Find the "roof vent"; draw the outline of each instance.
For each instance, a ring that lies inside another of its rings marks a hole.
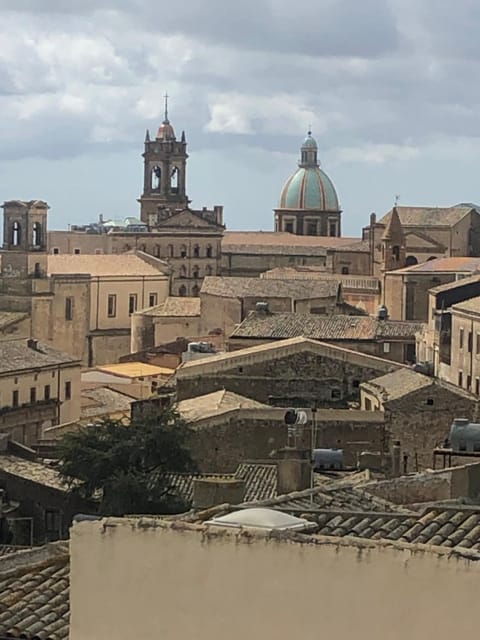
[[[266,301],[261,301],[256,303],[255,308],[256,313],[260,315],[267,315],[269,312],[269,303]]]
[[[38,340],[31,338],[27,340],[27,344],[28,348],[38,351]]]
[[[241,510],[235,511],[225,515],[213,518],[205,523],[212,525],[236,528],[256,528],[272,530],[307,530],[316,529],[317,525],[305,519],[296,517],[289,514],[272,509],[264,508],[248,508]]]

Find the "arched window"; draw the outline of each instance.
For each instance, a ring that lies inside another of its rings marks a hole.
[[[141,244],[139,247],[139,251],[144,252],[145,254],[146,250],[146,246],[145,244]]]
[[[193,267],[192,274],[193,278],[198,279],[200,276],[200,270],[197,264]]]
[[[187,291],[185,286],[183,285],[181,285],[179,289],[179,296],[184,297],[186,296]]]
[[[198,297],[200,290],[200,289],[198,285],[194,285],[192,288],[192,296],[194,297]]]
[[[157,165],[152,168],[151,177],[151,186],[152,190],[159,190],[161,186],[161,168]]]
[[[131,246],[128,244],[126,244],[124,248],[124,252],[127,252],[131,250]]]
[[[187,249],[186,245],[182,245],[180,249],[180,257],[182,258],[186,258],[187,256]]]
[[[392,253],[395,260],[398,261],[400,258],[400,248],[398,245],[394,245],[392,249]]]
[[[42,243],[42,231],[41,224],[38,222],[34,222],[32,226],[32,245],[35,247],[40,247]]]
[[[187,271],[185,266],[183,264],[180,268],[179,273],[179,277],[182,278],[186,278],[187,276]]]
[[[206,256],[207,258],[211,258],[212,256],[212,247],[211,245],[207,245],[206,252]]]
[[[172,194],[177,194],[179,190],[179,171],[177,167],[173,167],[170,178],[170,190]]]
[[[211,265],[207,265],[205,269],[205,275],[207,276],[211,276],[212,274],[212,269]]]
[[[12,226],[11,235],[11,245],[16,246],[20,245],[21,241],[21,226],[19,222],[15,221]]]
[[[196,243],[193,248],[193,257],[195,258],[199,258],[200,256],[200,249],[198,245]]]
[[[168,252],[168,257],[174,257],[174,248],[172,244],[168,245],[167,254]]]
[[[436,260],[437,258],[436,256],[433,256],[429,257],[427,261]]]
[[[158,258],[160,257],[161,253],[161,248],[159,244],[156,244],[154,247],[154,256]]]
[[[412,266],[418,264],[418,261],[416,257],[414,256],[408,256],[406,259],[406,266]]]

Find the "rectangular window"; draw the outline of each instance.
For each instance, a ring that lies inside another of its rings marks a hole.
[[[100,255],[102,254],[102,250],[97,248],[96,250],[95,248],[95,253],[96,255]]]
[[[44,388],[44,398],[45,400],[49,400],[50,398],[50,385],[45,385]]]
[[[285,229],[285,231],[290,233],[294,233],[294,227],[293,222],[286,222],[285,225],[284,231]]]
[[[480,333],[476,333],[476,354],[479,355],[480,353]]]
[[[337,227],[336,223],[330,223],[329,228],[329,236],[334,237],[338,236],[337,235]]]
[[[59,253],[59,249],[56,247],[55,246],[52,250],[52,252],[54,255],[58,255]]]
[[[30,390],[30,403],[35,403],[36,401],[36,388],[34,387],[33,386]]]
[[[130,294],[129,297],[129,314],[132,315],[137,309],[137,295],[135,294]]]
[[[467,375],[466,382],[466,386],[467,390],[470,390],[471,388],[471,375]]]
[[[372,404],[370,399],[369,398],[365,398],[365,410],[367,411],[371,411],[372,409]]]
[[[386,342],[384,343],[383,344],[383,352],[386,353],[390,353],[390,343]]]
[[[476,395],[480,395],[480,380],[479,378],[475,378],[475,393]]]
[[[73,320],[73,297],[67,297],[65,300],[65,319],[69,321]]]
[[[18,407],[19,403],[19,394],[18,390],[14,390],[12,394],[12,406],[14,407]]]
[[[70,381],[66,381],[65,384],[65,399],[67,400],[71,399],[71,383]]]
[[[150,293],[149,296],[149,306],[152,307],[156,305],[157,305],[157,293]]]
[[[458,386],[461,387],[463,386],[463,373],[460,371],[458,374]]]
[[[45,531],[46,537],[48,541],[54,541],[61,537],[61,526],[62,522],[61,515],[60,511],[51,509],[45,509]]]
[[[464,330],[462,327],[459,332],[459,348],[462,349],[463,349],[464,339]]]
[[[79,254],[81,253],[79,248],[74,248],[74,254],[78,255]]]
[[[468,334],[468,352],[471,353],[473,349],[473,333],[470,331]]]
[[[116,295],[114,294],[109,294],[107,300],[107,313],[108,317],[115,317],[116,315]]]

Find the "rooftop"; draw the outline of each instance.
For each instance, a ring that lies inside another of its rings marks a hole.
[[[177,408],[182,417],[189,422],[194,422],[220,415],[239,409],[256,409],[269,409],[270,407],[261,403],[251,399],[226,390],[221,390],[205,395],[183,400],[178,403]]]
[[[29,317],[29,313],[19,312],[12,312],[0,311],[0,331],[4,330],[13,325],[23,320],[28,317]]]
[[[434,379],[407,368],[403,368],[393,372],[362,383],[361,387],[366,390],[382,396],[382,401],[386,402],[398,399],[418,390],[434,385]]]
[[[113,364],[100,365],[95,368],[98,371],[111,374],[117,376],[129,378],[134,378],[154,376],[172,376],[175,370],[168,368],[149,364],[143,362],[137,361],[135,362],[128,362]]]
[[[339,294],[340,284],[338,280],[327,280],[323,281],[313,280],[295,280],[281,279],[277,280],[260,278],[236,277],[206,276],[201,287],[201,294],[208,294],[223,297],[236,298],[249,297],[262,297],[266,299],[274,297],[281,297],[294,299],[325,298],[336,298]]]
[[[17,339],[0,342],[0,375],[10,373],[21,372],[22,370],[39,369],[46,367],[65,365],[79,365],[79,360],[59,351],[40,341],[30,342],[31,345],[36,344],[35,348],[29,345],[29,340],[25,339]]]
[[[396,209],[402,226],[443,226],[450,227],[455,225],[465,216],[472,211],[473,206],[429,207],[399,206],[397,204]],[[379,220],[379,223],[387,225],[392,215],[392,209],[386,215]]]
[[[439,285],[431,289],[430,288],[430,293],[436,294],[445,292],[450,291],[456,289],[460,289],[476,283],[480,283],[480,275],[471,275],[473,276],[464,277],[454,281]]]
[[[140,252],[135,253],[109,254],[64,254],[48,255],[48,275],[59,274],[89,274],[96,277],[111,276],[162,276],[169,267],[161,260],[148,255],[148,261],[143,259]],[[158,267],[153,265],[154,260],[158,262]]]
[[[249,313],[246,319],[231,333],[231,338],[258,338],[283,339],[301,336],[311,339],[325,341],[354,340],[403,339],[407,338],[414,340],[415,334],[423,329],[423,324],[419,322],[382,320],[367,316],[348,316],[344,315],[324,316],[313,314],[279,313],[261,314],[255,311]]]
[[[222,240],[222,253],[268,254],[285,254],[294,255],[298,254],[311,255],[326,255],[326,249],[338,249],[342,247],[359,245],[363,247],[361,238],[356,238],[317,236],[300,236],[286,232],[244,231],[226,231]]]
[[[172,297],[170,296],[161,304],[143,311],[137,312],[142,315],[146,315],[156,317],[185,317],[200,316],[200,298],[196,297]]]
[[[480,296],[478,296],[456,304],[452,305],[452,310],[456,310],[471,313],[476,315],[480,314]]]
[[[83,420],[120,413],[130,416],[131,403],[135,400],[128,395],[107,387],[101,386],[84,387],[81,392],[81,419]]]
[[[380,286],[380,279],[373,277],[354,275],[348,275],[328,273],[325,271],[325,267],[319,267],[299,266],[297,267],[279,267],[268,270],[260,275],[261,278],[270,279],[286,279],[290,280],[295,279],[337,280],[341,283],[344,290],[352,289],[359,290],[366,290],[378,293]]]
[[[53,543],[46,546],[26,551],[21,551],[0,557],[0,637],[46,640],[67,640],[69,636],[69,588],[70,584],[69,573],[69,551],[66,543]]]
[[[360,363],[376,371],[391,371],[404,366],[397,363],[342,347],[316,341],[303,337],[295,337],[273,343],[263,344],[238,350],[238,351],[215,355],[205,359],[183,363],[176,371],[176,375],[180,378],[212,372],[216,374],[222,370],[226,370],[241,363],[248,363],[266,361],[270,362],[273,360],[287,357],[300,352],[311,352],[328,358]]]
[[[0,456],[0,472],[8,474],[55,490],[64,492],[68,491],[68,487],[61,478],[60,474],[55,468],[41,462],[25,459],[15,455],[2,453]]]
[[[389,272],[389,274],[406,274],[411,273],[415,274],[420,273],[464,273],[466,274],[480,272],[480,257],[444,257],[438,258],[422,263]]]

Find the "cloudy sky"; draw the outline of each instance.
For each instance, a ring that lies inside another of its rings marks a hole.
[[[182,0],[0,0],[0,199],[46,199],[52,207],[50,227],[61,228],[105,216],[120,217],[139,214],[136,199],[141,194],[143,137],[147,127],[154,131],[162,119],[163,93],[170,93],[170,118],[178,133],[185,128],[189,144],[188,191],[195,207],[224,204],[226,224],[231,229],[271,229],[273,209],[284,181],[295,168],[300,144],[310,123],[317,139],[322,166],[335,182],[342,206],[344,235],[356,235],[372,210],[382,214],[389,209],[398,193],[401,203],[436,206],[480,200],[477,172],[480,154],[480,3],[474,0],[304,0],[298,4],[285,0]]]

